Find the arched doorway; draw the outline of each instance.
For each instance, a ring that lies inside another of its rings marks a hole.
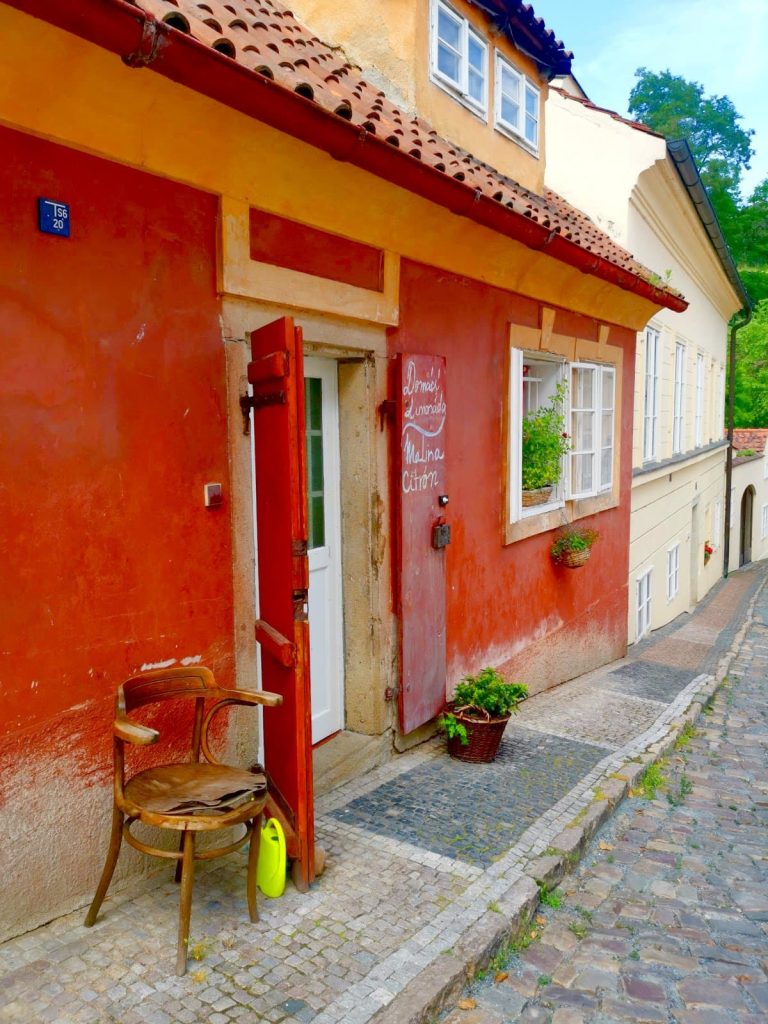
[[[743,494],[741,503],[740,532],[740,548],[739,565],[743,566],[751,561],[753,521],[753,510],[755,491],[754,487],[750,485]]]

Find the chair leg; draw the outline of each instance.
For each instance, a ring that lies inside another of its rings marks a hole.
[[[176,862],[174,880],[177,884],[180,883],[182,875],[183,859],[184,839],[185,833],[181,831],[179,841],[179,851],[180,855]]]
[[[194,874],[194,856],[195,832],[187,830],[183,834],[183,848],[179,919],[179,927],[176,968],[176,974],[181,977],[186,973],[188,945],[191,911],[191,902]]]
[[[250,921],[256,923],[259,919],[257,901],[257,872],[262,830],[262,814],[260,814],[251,821],[252,828],[249,846],[246,887],[249,915]]]
[[[115,803],[113,810],[110,844],[101,877],[96,892],[83,924],[87,927],[91,927],[96,921],[101,905],[109,887],[119,855],[123,833],[123,815]]]

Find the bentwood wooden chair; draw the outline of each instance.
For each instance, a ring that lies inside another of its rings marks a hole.
[[[112,878],[123,838],[137,850],[154,856],[177,860],[176,880],[181,882],[176,973],[185,974],[195,860],[207,860],[230,853],[249,841],[246,892],[250,921],[258,921],[256,882],[262,814],[267,798],[266,776],[221,764],[211,753],[208,733],[213,717],[223,708],[230,705],[275,706],[283,701],[278,694],[219,688],[210,669],[197,666],[145,672],[134,676],[118,687],[114,728],[114,802],[110,844],[100,882],[84,923],[93,926]],[[142,746],[157,743],[161,733],[128,717],[130,712],[145,705],[181,700],[195,702],[188,760],[147,768],[126,780],[125,743]],[[181,833],[178,851],[153,847],[139,840],[129,831],[135,822]],[[195,850],[196,834],[243,825],[245,833],[225,846]]]

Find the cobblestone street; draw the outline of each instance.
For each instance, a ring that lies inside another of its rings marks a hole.
[[[624,1022],[699,1024],[757,1024],[768,1019],[768,705],[765,694],[768,671],[768,598],[764,591],[755,609],[755,617],[725,683],[691,737],[687,731],[661,769],[662,782],[653,799],[638,795],[625,802],[611,822],[599,833],[577,873],[564,879],[552,900],[559,908],[541,906],[522,944],[535,939],[504,962],[498,956],[486,980],[463,995],[463,1007],[448,1014],[445,1024],[618,1024]]]
[[[537,938],[509,968],[505,982],[489,980],[469,993],[477,1007],[451,1010],[450,1024],[526,1021],[559,1024],[677,1021],[681,1024],[752,1024],[768,1015],[768,963],[765,820],[768,803],[764,677],[768,653],[768,599],[761,589],[768,566],[759,563],[719,584],[691,616],[682,617],[633,647],[625,659],[529,700],[508,730],[497,763],[483,766],[452,762],[437,738],[317,800],[318,839],[329,851],[326,872],[305,896],[290,886],[279,900],[260,899],[261,921],[250,924],[245,907],[243,855],[236,854],[199,873],[193,900],[189,974],[177,979],[172,968],[179,892],[167,870],[111,892],[95,928],[87,930],[78,911],[1,945],[0,1020],[5,1024],[228,1024],[246,1020],[306,1024],[397,1024],[434,1020],[442,1007],[453,1005],[474,964],[482,967],[506,930],[538,903],[537,867],[549,861],[573,866],[590,834],[619,806],[581,872],[560,884],[569,893],[560,907],[535,910]],[[720,669],[730,661],[732,684],[721,692],[698,735],[668,761],[669,787],[650,802],[639,797],[618,804],[632,779],[665,750],[717,687]],[[744,634],[753,604],[755,619]]]

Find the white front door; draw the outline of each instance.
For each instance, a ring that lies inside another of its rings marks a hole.
[[[341,525],[338,378],[336,362],[332,360],[309,357],[304,359],[305,387],[309,560],[309,616],[312,723],[312,742],[316,743],[342,729],[344,722],[343,633],[341,577]]]

